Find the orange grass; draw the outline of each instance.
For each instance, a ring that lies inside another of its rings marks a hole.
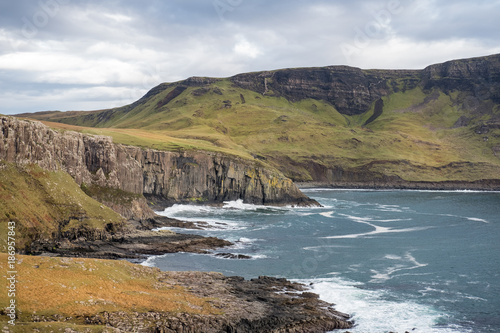
[[[70,258],[58,258],[27,256],[17,255],[17,288],[16,299],[20,313],[50,316],[56,314],[69,317],[78,317],[100,313],[104,311],[145,312],[151,311],[158,312],[202,314],[212,314],[219,313],[208,303],[209,299],[197,297],[191,294],[182,287],[172,285],[167,282],[159,280],[161,273],[158,269],[141,266],[122,261]],[[0,270],[6,273],[7,255],[0,252]],[[6,308],[8,300],[3,292],[0,298],[0,307]]]

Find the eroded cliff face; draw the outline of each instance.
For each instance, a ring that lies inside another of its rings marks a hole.
[[[415,88],[419,86],[427,90],[438,88],[445,92],[457,90],[487,99],[491,99],[497,103],[500,103],[500,54],[487,57],[448,61],[444,63],[432,65],[422,70],[364,70],[357,68],[345,66],[332,66],[317,68],[299,68],[240,74],[232,77],[231,81],[237,86],[266,94],[277,96],[282,96],[292,101],[298,101],[308,98],[329,101],[341,114],[352,115],[361,114],[367,111],[375,101],[394,92]]]
[[[282,96],[292,101],[298,101],[308,98],[327,101],[333,105],[341,114],[352,115],[361,114],[369,109],[373,102],[393,92],[393,88],[387,83],[391,80],[398,79],[402,80],[407,88],[415,87],[419,71],[376,70],[369,71],[347,66],[329,66],[331,67],[286,69],[270,72],[251,73],[236,75],[230,79],[237,86],[270,95]]]
[[[67,131],[59,133],[38,122],[22,120],[10,117],[0,117],[1,126],[0,137],[0,160],[22,164],[35,163],[47,170],[63,170],[70,174],[79,185],[83,184],[117,189],[133,194],[140,194],[164,204],[171,204],[177,202],[203,202],[210,203],[241,199],[247,203],[281,205],[312,205],[317,204],[301,193],[292,181],[276,171],[270,170],[252,162],[215,153],[199,152],[176,153],[114,144],[109,137],[93,136]],[[129,209],[130,215],[145,215],[143,216],[126,216],[136,218],[147,218],[149,213],[139,207],[138,209]],[[133,206],[144,205],[140,202],[134,202]]]

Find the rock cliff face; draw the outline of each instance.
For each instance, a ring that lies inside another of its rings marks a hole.
[[[423,70],[364,70],[357,68],[345,66],[333,66],[317,68],[300,68],[242,74],[232,77],[231,81],[237,86],[266,94],[282,96],[292,101],[297,101],[308,98],[329,101],[341,114],[352,115],[361,114],[367,111],[375,101],[394,92],[414,88],[418,85],[425,89],[439,88],[444,91],[451,91],[456,90],[481,95],[498,103],[500,102],[500,54],[487,57],[457,60],[429,66]]]
[[[292,101],[297,101],[308,98],[328,101],[342,114],[351,115],[360,114],[368,110],[373,102],[393,91],[386,81],[400,77],[404,77],[408,80],[407,84],[412,85],[413,76],[418,75],[419,71],[368,71],[346,66],[330,66],[319,68],[308,68],[286,69],[270,72],[251,73],[237,75],[231,78],[232,82],[239,87],[271,95],[283,96]]]
[[[309,205],[315,203],[300,192],[293,182],[276,171],[272,171],[251,162],[214,153],[198,152],[175,153],[114,144],[110,137],[92,136],[68,131],[59,133],[38,122],[20,120],[10,117],[0,117],[1,126],[0,135],[0,160],[22,164],[35,163],[47,170],[63,170],[69,173],[78,184],[92,185],[120,190],[134,194],[143,194],[166,205],[176,202],[218,202],[241,199],[248,203],[282,205]]]
[[[423,70],[421,75],[423,86],[427,88],[437,87],[446,92],[455,90],[473,93],[479,98],[490,99],[499,104],[500,100],[500,55],[496,55],[487,57],[449,61],[441,64],[432,65],[427,67]]]

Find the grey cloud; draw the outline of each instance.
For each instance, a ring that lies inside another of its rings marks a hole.
[[[355,0],[351,1],[303,0],[149,0],[145,1],[127,0],[18,0],[0,2],[0,74],[2,97],[12,99],[0,107],[0,113],[22,112],[56,108],[55,103],[60,103],[59,109],[79,109],[89,107],[103,108],[131,102],[158,82],[179,80],[193,75],[212,76],[229,76],[240,72],[282,68],[347,64],[359,67],[386,67],[387,62],[395,67],[418,68],[429,63],[442,61],[444,56],[456,58],[465,57],[474,52],[492,52],[499,50],[498,21],[496,16],[500,11],[500,1],[390,0]],[[13,66],[6,57],[13,54],[32,55],[26,59],[45,59],[47,66],[33,66],[32,61]],[[430,49],[435,41],[451,46],[442,52],[439,48]],[[342,48],[345,44],[353,48],[352,57],[347,56]],[[399,4],[397,12],[386,15],[392,4]],[[23,100],[23,90],[29,91],[30,101]],[[107,91],[104,87],[113,88],[109,100],[105,98]],[[26,36],[31,25],[37,30],[31,36]],[[100,73],[99,80],[92,80],[92,71]],[[51,100],[50,96],[56,93],[63,97]],[[60,4],[50,12],[50,4]],[[60,58],[60,69],[53,62]],[[57,77],[63,77],[64,81],[57,82]],[[44,13],[49,19],[43,23]],[[457,42],[463,40],[464,47]]]

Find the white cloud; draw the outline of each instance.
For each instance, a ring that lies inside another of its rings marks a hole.
[[[233,49],[236,54],[237,55],[252,58],[256,58],[260,55],[262,54],[262,53],[256,45],[250,42],[243,36],[237,36],[237,41]]]
[[[111,20],[119,23],[123,23],[132,21],[133,19],[132,17],[120,14],[104,13],[102,15],[107,18]]]
[[[425,42],[399,37],[393,37],[382,42],[378,42],[370,43],[367,47],[358,49],[352,56],[348,65],[357,66],[361,63],[363,68],[368,69],[422,69],[429,65],[459,58],[464,58],[482,56],[496,53],[500,53],[500,46],[495,48],[488,48],[474,40],[466,39],[454,39],[442,41],[433,41]]]
[[[500,1],[472,2],[461,0],[452,3],[442,0],[403,1],[391,0],[364,1],[356,0],[349,2],[320,0],[300,1],[245,1],[226,14],[222,22],[213,7],[204,0],[143,2],[119,0],[108,2],[89,0],[83,2],[68,2],[29,38],[22,34],[23,24],[22,17],[31,18],[41,7],[34,5],[29,8],[16,1],[7,2],[0,13],[0,80],[2,104],[0,112],[19,112],[49,109],[91,109],[112,107],[131,102],[159,83],[176,81],[192,76],[228,76],[243,72],[293,67],[348,65],[364,68],[421,68],[431,64],[457,58],[486,55],[500,52],[500,38],[495,29]],[[367,27],[380,34],[365,37]],[[390,12],[390,4],[400,4],[396,11]],[[351,46],[348,56],[340,47]]]
[[[37,90],[26,90],[16,92],[15,96],[8,92],[4,92],[0,93],[0,99],[5,102],[2,103],[2,113],[12,114],[24,112],[19,108],[15,99],[22,99],[24,107],[30,112],[49,110],[73,110],[77,111],[84,110],[97,110],[105,107],[109,108],[122,106],[131,103],[144,95],[148,91],[144,89],[121,87],[95,86],[97,87],[83,88],[59,89],[52,89],[42,95]]]

